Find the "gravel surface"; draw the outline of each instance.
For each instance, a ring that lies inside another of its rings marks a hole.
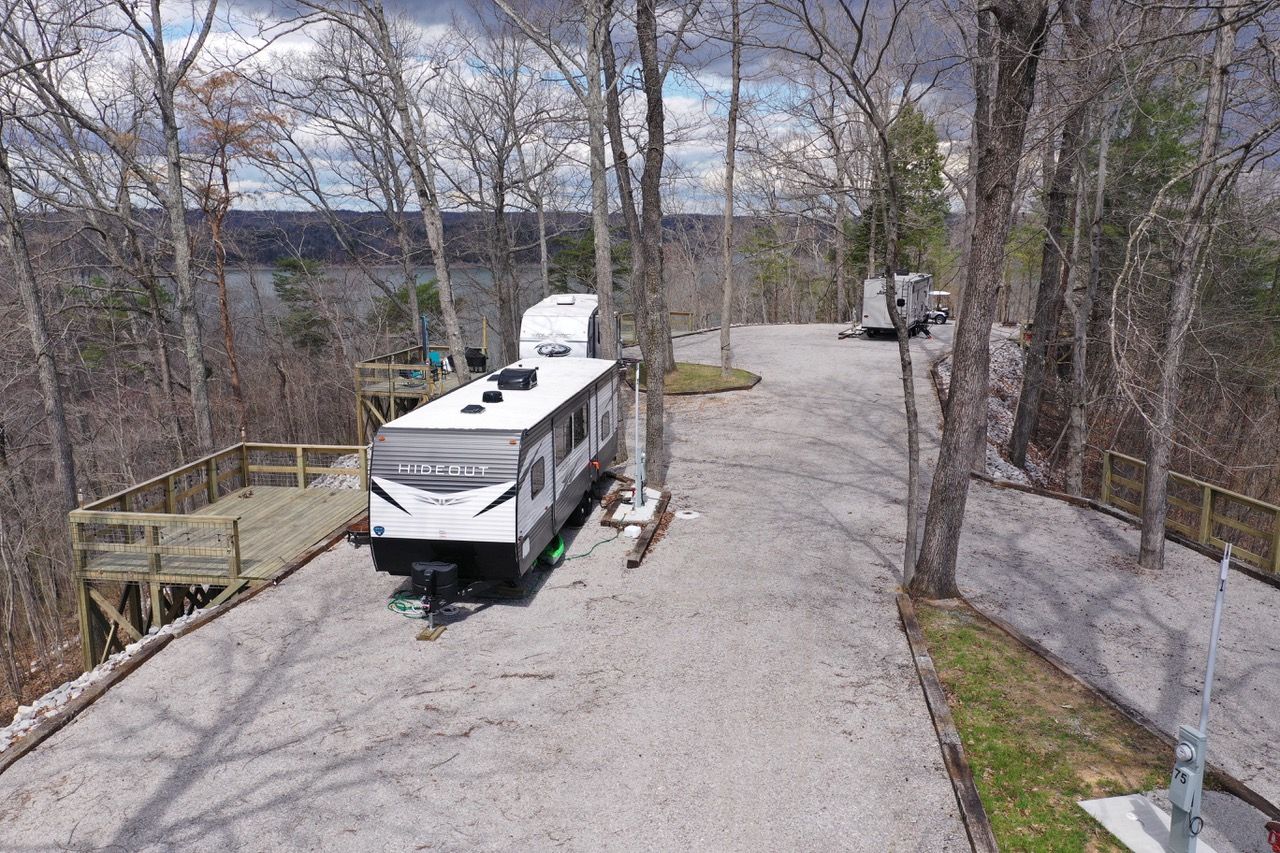
[[[1006,620],[1066,660],[1094,685],[1138,709],[1172,735],[1180,724],[1197,724],[1218,570],[1216,561],[1170,541],[1163,572],[1148,572],[1137,567],[1138,531],[1130,525],[1097,512],[1050,499],[973,482],[970,493],[958,572],[962,589],[975,605]],[[1275,803],[1280,797],[1280,590],[1234,571],[1228,579],[1210,721],[1210,759]]]
[[[639,569],[623,570],[624,538],[543,576],[537,593],[524,601],[476,604],[434,644],[414,640],[420,625],[384,609],[400,580],[373,573],[367,553],[340,544],[271,590],[166,648],[0,778],[0,849],[9,850],[506,850],[968,850],[893,600],[902,545],[905,439],[893,342],[837,341],[835,325],[734,329],[736,360],[765,379],[754,389],[671,404],[673,509],[694,510],[699,517],[676,520]],[[715,334],[677,340],[680,357],[715,363]],[[933,443],[938,414],[920,364],[927,439]],[[568,547],[571,557],[611,534],[592,523]],[[923,361],[946,346],[937,340],[913,343]]]
[[[191,613],[178,618],[162,627],[155,627],[139,640],[129,644],[122,650],[108,657],[103,663],[71,680],[65,682],[36,699],[29,705],[18,707],[11,723],[0,729],[0,755],[5,752],[47,718],[54,716],[93,685],[106,677],[152,642],[161,637],[168,636],[203,614],[203,610],[197,609]],[[79,643],[78,634],[75,643]]]

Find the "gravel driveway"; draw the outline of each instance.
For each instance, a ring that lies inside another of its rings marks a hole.
[[[623,570],[624,541],[613,541],[545,576],[535,596],[476,608],[434,644],[415,641],[418,625],[383,608],[400,581],[373,573],[367,553],[340,544],[272,590],[170,646],[0,778],[0,848],[7,850],[867,850],[965,850],[967,844],[892,599],[902,544],[905,439],[893,342],[837,341],[835,325],[735,329],[738,363],[765,376],[755,390],[674,402],[670,415],[674,504],[701,517],[676,521],[639,570]],[[714,335],[679,340],[680,356],[714,363],[719,349]],[[569,547],[579,554],[605,535],[592,523]],[[922,360],[945,346],[938,340],[915,343]],[[931,432],[938,412],[922,386]]]

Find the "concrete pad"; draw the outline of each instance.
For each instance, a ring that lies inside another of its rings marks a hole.
[[[654,519],[658,503],[661,498],[661,491],[646,486],[644,490],[645,500],[643,506],[635,506],[633,500],[625,500],[619,503],[612,520],[620,524],[637,524],[642,526]]]
[[[1078,804],[1134,853],[1166,853],[1170,840],[1171,819],[1169,814],[1155,806],[1151,801],[1141,794],[1082,801]],[[1217,853],[1214,848],[1198,840],[1197,847],[1198,853]]]
[[[1169,836],[1171,807],[1165,789],[1139,794],[1085,801],[1079,805],[1095,818],[1134,853],[1166,853]],[[1197,843],[1197,853],[1270,853],[1265,826],[1267,816],[1232,795],[1224,792],[1208,790],[1203,792],[1201,815],[1205,822]]]

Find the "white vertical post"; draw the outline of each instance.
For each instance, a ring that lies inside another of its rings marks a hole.
[[[1231,543],[1227,543],[1221,560],[1219,580],[1211,629],[1211,635],[1199,723],[1199,729],[1202,735],[1207,734],[1207,727],[1220,627],[1221,617],[1232,548]]]
[[[637,361],[635,376],[635,404],[634,408],[635,426],[635,483],[633,499],[633,507],[639,508],[644,506],[645,499],[644,490],[644,446],[641,442],[639,406],[640,396],[640,363]]]

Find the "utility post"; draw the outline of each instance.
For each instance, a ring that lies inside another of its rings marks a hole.
[[[1185,725],[1180,726],[1169,792],[1172,808],[1170,835],[1170,850],[1174,853],[1195,853],[1198,845],[1198,836],[1203,826],[1203,820],[1200,816],[1203,784],[1207,759],[1207,729],[1222,610],[1232,547],[1229,543],[1224,548],[1212,622],[1210,644],[1198,728]]]
[[[635,464],[635,486],[632,503],[633,507],[639,508],[644,506],[645,500],[644,468],[645,458],[644,444],[641,440],[639,405],[640,363],[638,361],[635,367],[635,397],[634,414],[635,428],[634,450]]]

